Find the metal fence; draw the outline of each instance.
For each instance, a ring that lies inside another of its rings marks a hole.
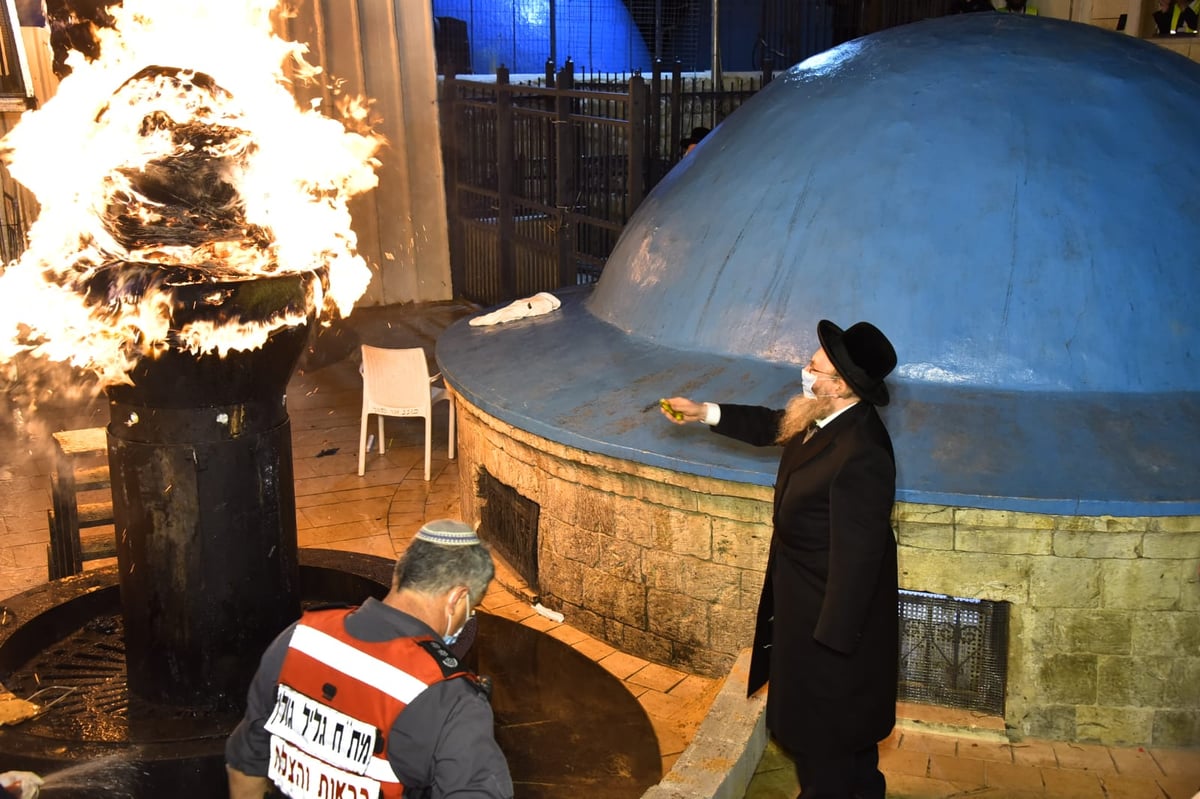
[[[571,62],[556,74],[549,69],[535,84],[513,85],[507,70],[499,70],[494,82],[467,81],[450,74],[443,82],[441,112],[453,283],[456,295],[485,304],[495,304],[540,291],[595,281],[624,226],[647,192],[668,172],[681,156],[681,139],[695,127],[713,127],[770,80],[770,69],[760,75],[727,80],[720,91],[708,80],[684,75],[678,67],[665,75],[657,65],[648,81],[639,75],[588,74],[577,80]]]

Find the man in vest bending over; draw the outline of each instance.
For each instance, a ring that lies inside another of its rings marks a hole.
[[[468,525],[448,519],[424,525],[395,567],[391,589],[382,601],[369,598],[359,607],[307,612],[268,647],[249,690],[245,716],[226,743],[226,757],[231,799],[260,799],[274,789],[293,799],[328,796],[381,797],[469,797],[509,799],[514,792],[507,764],[493,736],[493,716],[484,687],[450,650],[495,575],[490,553]]]

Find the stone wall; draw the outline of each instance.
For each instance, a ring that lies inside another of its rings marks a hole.
[[[538,592],[544,605],[562,611],[572,624],[631,654],[708,676],[724,676],[741,649],[750,645],[770,535],[771,491],[763,487],[695,477],[566,447],[513,428],[458,399],[458,439],[462,518],[474,523],[480,518],[476,485],[480,467],[539,506]]]
[[[1200,745],[1200,518],[1084,518],[899,503],[895,511],[902,588],[1011,603],[1006,722],[1011,735],[1113,744]],[[566,613],[569,622],[631,654],[708,676],[722,676],[750,641],[770,535],[771,489],[688,475],[562,446],[499,421],[458,398],[461,512],[468,522],[480,519],[476,483],[481,468],[539,505],[538,590],[543,604]]]
[[[1200,517],[1129,518],[1057,516],[1015,512],[900,504],[896,511],[901,586],[910,589],[1011,603],[1006,722],[1012,735],[1109,744],[1200,745]]]

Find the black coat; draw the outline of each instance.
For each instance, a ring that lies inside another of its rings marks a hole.
[[[784,447],[775,486],[772,540],[758,612],[748,689],[751,694],[769,680],[767,726],[782,746],[794,752],[858,751],[886,737],[894,726],[898,659],[898,593],[896,545],[890,521],[895,492],[895,462],[890,438],[874,406],[859,402],[804,442],[799,435]],[[761,407],[721,404],[721,421],[713,431],[760,446],[772,444],[783,412]]]

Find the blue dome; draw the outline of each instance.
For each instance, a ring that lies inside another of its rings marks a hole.
[[[627,226],[595,290],[565,292],[562,312],[492,329],[453,326],[438,342],[438,361],[461,396],[502,420],[564,444],[683,472],[772,485],[779,455],[657,420],[658,396],[782,406],[799,388],[799,368],[817,348],[816,322],[873,321],[893,340],[899,359],[884,415],[897,453],[897,497],[911,502],[1076,515],[1162,516],[1200,514],[1200,377],[1196,359],[1200,290],[1200,209],[1194,201],[1200,168],[1193,151],[1200,122],[1200,65],[1148,42],[1090,26],[1050,19],[985,13],[954,16],[897,28],[848,43],[793,67],[728,118],[653,190]]]
[[[670,346],[803,364],[817,347],[816,320],[871,320],[888,333],[900,353],[900,381],[1025,390],[1153,392],[1200,390],[1196,351],[1200,301],[1200,206],[1195,202],[1200,173],[1195,144],[1200,122],[1200,65],[1144,41],[1071,22],[1000,14],[968,14],[892,29],[812,57],[769,85],[723,124],[649,196],[623,235],[587,308],[624,331]]]

